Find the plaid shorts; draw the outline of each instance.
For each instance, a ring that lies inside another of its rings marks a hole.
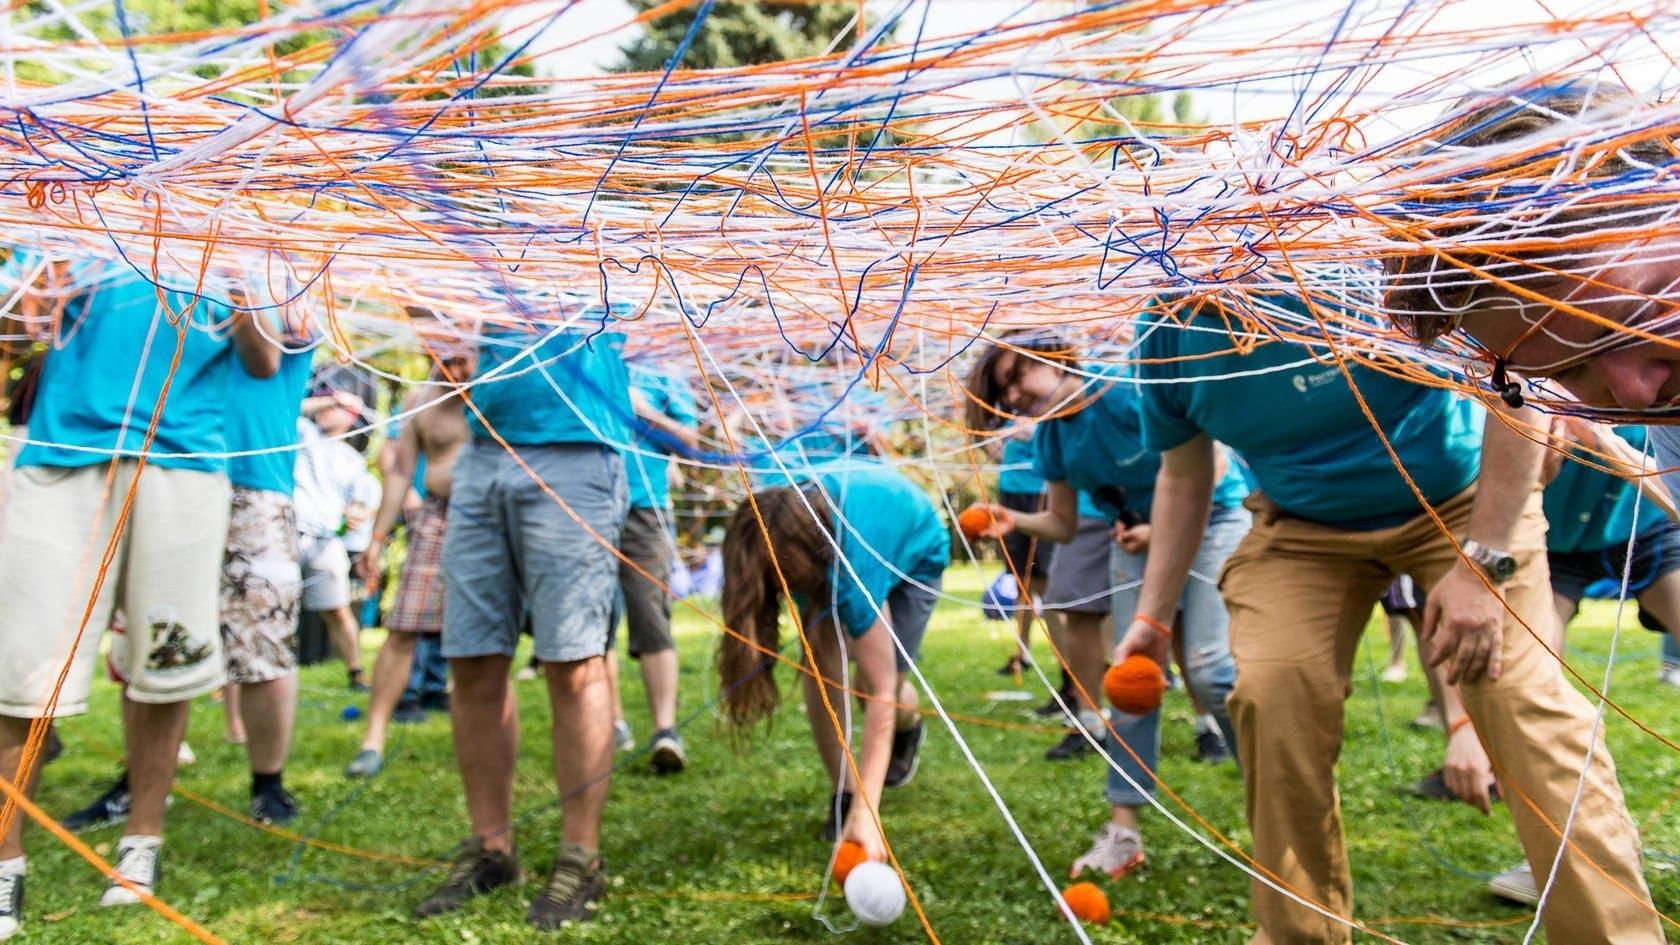
[[[443,629],[445,586],[441,563],[447,517],[448,499],[429,495],[408,524],[408,545],[407,556],[401,568],[399,585],[393,606],[385,621],[386,630],[414,633],[441,633]]]

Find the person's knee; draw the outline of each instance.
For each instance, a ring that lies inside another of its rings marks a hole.
[[[1232,720],[1240,725],[1239,717],[1252,722],[1298,720],[1320,722],[1327,717],[1338,717],[1345,692],[1339,683],[1297,661],[1279,660],[1245,664],[1230,692],[1227,704]]]
[[[1234,661],[1228,649],[1193,648],[1186,653],[1185,665],[1186,685],[1198,703],[1207,711],[1222,710],[1235,684],[1236,674]]]
[[[543,663],[551,688],[560,692],[579,693],[596,686],[606,686],[609,680],[608,666],[605,657],[597,656],[575,661]]]

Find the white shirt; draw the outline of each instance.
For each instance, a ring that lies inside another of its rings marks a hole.
[[[363,456],[343,441],[326,439],[312,421],[300,418],[298,422],[299,440],[295,469],[296,480],[293,500],[298,529],[304,536],[327,537],[336,535],[344,520],[345,508],[354,500],[359,481],[368,471]]]

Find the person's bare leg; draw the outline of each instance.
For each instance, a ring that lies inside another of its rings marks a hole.
[[[1069,707],[1075,710],[1100,711],[1105,655],[1102,630],[1104,615],[1092,613],[1066,612],[1065,617],[1065,640],[1063,655],[1071,675],[1083,691],[1083,697],[1076,691]]]
[[[1666,627],[1676,643],[1680,645],[1680,570],[1663,575],[1637,596],[1638,603]]]
[[[612,708],[612,718],[615,725],[624,721],[622,702],[620,695],[620,666],[615,650],[609,650],[603,657]]]
[[[501,656],[450,659],[455,685],[451,706],[452,735],[473,832],[487,850],[508,853],[513,850],[512,813],[512,785],[518,745],[517,707],[507,680],[511,659]]]
[[[1408,666],[1406,662],[1406,639],[1410,632],[1409,623],[1403,615],[1385,613],[1385,619],[1389,640],[1389,650],[1387,664],[1383,673],[1383,680],[1394,682],[1404,681],[1408,674]]]
[[[678,660],[676,650],[672,648],[652,653],[641,654],[639,658],[641,675],[647,692],[647,697],[655,731],[675,728],[676,722],[677,702]]]
[[[1567,627],[1577,613],[1578,603],[1554,592],[1553,600],[1556,617],[1550,641],[1552,649],[1560,656],[1564,654],[1567,637]],[[1680,578],[1680,574],[1675,574],[1674,577]],[[1647,591],[1656,590],[1654,586]]]
[[[606,659],[598,657],[573,662],[545,664],[553,721],[553,749],[555,774],[562,807],[562,839],[591,850],[600,849],[601,821],[609,791],[614,739],[610,722],[613,697]]]
[[[228,687],[230,692],[240,691],[239,701],[248,738],[248,752],[252,773],[273,774],[280,772],[285,766],[294,730],[298,697],[298,677],[295,671],[277,679]]]
[[[225,739],[231,744],[242,744],[248,742],[248,733],[244,722],[240,696],[241,685],[230,683],[224,687],[222,704],[225,718]]]
[[[418,639],[418,634],[390,631],[376,657],[371,684],[367,717],[368,723],[360,748],[383,753],[388,727],[393,713],[409,681]]]
[[[21,783],[25,796],[33,798],[38,778],[41,754],[37,753],[37,763],[27,777],[19,773],[32,720],[0,716],[0,773],[13,780],[14,784]],[[0,839],[0,859],[11,859],[24,855],[22,840],[22,823],[26,817],[14,808],[14,816],[4,837]]]
[[[337,609],[321,612],[334,645],[350,673],[359,674],[363,671],[362,656],[359,644],[359,625],[348,605]]]
[[[844,766],[842,744],[844,732],[835,729],[823,704],[818,682],[812,675],[803,674],[806,713],[814,743],[825,769],[831,789],[841,784]],[[817,671],[832,683],[828,687],[828,701],[844,725],[849,702],[843,689],[838,685],[844,657],[837,643],[831,639],[823,642],[811,639],[816,648]],[[849,771],[845,777],[846,789],[850,789],[851,781]],[[813,630],[813,634],[834,631],[830,628]]]
[[[131,804],[125,836],[162,836],[167,797],[173,785],[180,747],[189,720],[190,702],[185,701],[157,704],[140,703],[124,698],[124,717]]]

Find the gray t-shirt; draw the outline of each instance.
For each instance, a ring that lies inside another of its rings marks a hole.
[[[1660,467],[1668,471],[1662,479],[1672,495],[1680,496],[1680,426],[1666,425],[1648,426],[1649,438],[1657,461]]]

